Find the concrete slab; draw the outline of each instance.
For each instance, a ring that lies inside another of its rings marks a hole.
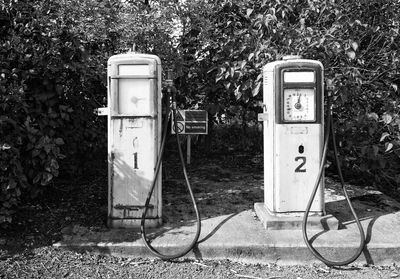
[[[254,209],[257,216],[259,218],[265,229],[270,230],[301,230],[303,221],[304,213],[278,214],[272,214],[266,207],[264,203],[254,203]],[[323,216],[315,214],[310,213],[307,219],[307,228],[310,230],[335,230],[339,229],[339,221],[335,216],[331,215],[325,215]]]
[[[243,211],[202,220],[202,231],[199,244],[185,257],[199,259],[228,259],[236,261],[256,263],[303,264],[318,262],[308,250],[303,240],[301,230],[266,230],[256,216],[253,209]],[[360,214],[368,243],[358,261],[364,263],[382,265],[395,263],[400,264],[400,205],[389,198],[382,195],[385,204],[391,204],[390,209],[371,208],[372,206],[354,199],[355,208]],[[108,254],[129,257],[153,257],[143,244],[139,232],[126,229],[112,229],[90,228],[75,226],[65,233],[63,240],[53,245],[57,247],[81,251],[92,251]],[[327,204],[327,209],[340,220],[343,225],[342,229],[325,231],[321,230],[311,230],[307,233],[314,245],[321,254],[331,260],[344,260],[355,252],[359,244],[359,233],[355,223],[345,209],[345,204],[339,199],[331,205]],[[194,221],[172,225],[151,231],[148,236],[154,238],[152,244],[163,253],[172,253],[182,249],[191,241],[196,229],[196,225]]]

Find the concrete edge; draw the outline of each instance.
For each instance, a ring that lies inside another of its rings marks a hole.
[[[200,244],[182,258],[188,259],[205,260],[229,260],[237,262],[241,262],[259,264],[275,263],[285,265],[320,263],[310,252],[306,246],[297,247],[293,247],[258,245],[247,246],[239,245],[226,245],[216,246]],[[140,258],[155,258],[147,249],[144,245],[137,243],[120,243],[116,244],[110,243],[97,243],[93,242],[69,243],[57,242],[53,246],[58,248],[67,249],[78,252],[92,252],[114,256]],[[400,263],[400,243],[398,246],[386,247],[366,247],[361,256],[354,262],[358,263],[374,265],[389,265],[395,263]],[[317,250],[323,256],[335,261],[341,261],[352,256],[358,247],[353,247],[318,247]],[[184,248],[178,245],[167,247],[155,247],[163,253],[175,253]]]

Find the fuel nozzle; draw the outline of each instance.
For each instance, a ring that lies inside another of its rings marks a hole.
[[[167,71],[166,69],[166,73],[165,82],[166,86],[172,86],[174,85],[173,78],[173,71],[172,69],[168,69]]]
[[[335,87],[332,79],[327,79],[326,82],[326,87],[327,95],[328,97],[332,97],[333,96],[334,88]]]
[[[327,97],[327,104],[328,112],[331,116],[332,115],[333,105],[333,99],[334,91],[335,87],[332,79],[327,79],[325,84]]]
[[[176,109],[177,108],[176,101],[176,90],[173,79],[174,73],[172,69],[168,69],[167,71],[166,69],[166,76],[165,83],[167,94],[172,97],[172,109]]]

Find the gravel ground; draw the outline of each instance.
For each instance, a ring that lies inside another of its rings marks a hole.
[[[340,269],[329,268],[323,265],[301,266],[279,266],[274,264],[256,265],[236,263],[227,261],[165,261],[150,259],[135,259],[114,257],[87,253],[81,254],[49,247],[42,247],[28,252],[14,255],[0,260],[0,278],[119,278],[123,279],[128,278],[238,278],[264,279],[283,278],[305,279],[310,278],[350,278],[354,279],[363,278],[399,278],[400,267],[395,265],[383,267],[371,266],[350,266]]]
[[[357,265],[336,269],[329,268],[324,265],[300,266],[279,266],[273,263],[263,265],[245,264],[226,261],[178,261],[168,262],[151,259],[124,258],[88,253],[81,254],[52,247],[53,243],[60,240],[64,229],[71,226],[78,226],[104,228],[107,211],[106,185],[107,177],[105,173],[86,174],[84,179],[58,181],[39,201],[24,204],[16,217],[16,223],[6,230],[0,231],[0,278],[253,278],[293,278],[297,279],[314,278],[400,278],[400,267],[395,265],[387,266],[363,266]],[[222,158],[196,159],[189,169],[196,197],[198,199],[203,218],[232,213],[252,208],[254,201],[262,200],[262,157],[226,156]],[[164,165],[164,220],[166,224],[177,222],[190,217],[190,211],[187,206],[187,194],[176,194],[183,187],[180,182],[182,178],[176,164],[176,159],[169,158]],[[370,200],[362,202],[374,202]]]

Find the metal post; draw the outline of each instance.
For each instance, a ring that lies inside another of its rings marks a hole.
[[[191,135],[187,135],[187,164],[189,165],[191,162]]]

